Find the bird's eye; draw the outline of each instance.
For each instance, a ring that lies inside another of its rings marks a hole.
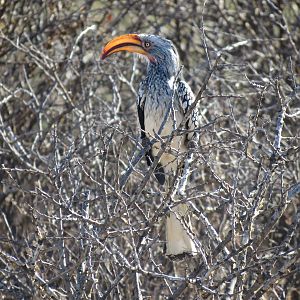
[[[145,48],[149,48],[151,46],[150,42],[145,42],[144,44]]]

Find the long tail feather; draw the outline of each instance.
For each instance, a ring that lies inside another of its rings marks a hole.
[[[167,218],[166,223],[166,255],[171,256],[176,256],[186,254],[191,255],[195,255],[197,252],[196,246],[192,236],[191,226],[188,214],[188,206],[185,204],[180,204],[175,206],[170,214]]]

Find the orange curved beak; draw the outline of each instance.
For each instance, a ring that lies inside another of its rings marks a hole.
[[[127,51],[135,53],[137,53],[145,55],[149,57],[149,56],[148,52],[144,50],[141,40],[137,34],[125,34],[127,35],[122,35],[113,39],[109,42],[107,43],[102,52],[101,57],[102,60],[114,53],[122,51]]]

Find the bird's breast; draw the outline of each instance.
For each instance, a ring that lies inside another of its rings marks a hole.
[[[156,98],[150,96],[146,98],[145,103],[144,112],[144,116],[145,128],[146,134],[150,139],[154,137],[160,132],[159,136],[164,137],[170,135],[173,130],[178,126],[179,126],[183,118],[182,110],[180,108],[179,103],[177,98],[173,98],[173,107],[170,112],[170,105],[172,101],[172,97],[163,96]],[[183,136],[175,136],[172,141],[170,146],[175,152],[177,151],[181,152],[186,151],[186,147],[183,140]],[[174,161],[174,155],[166,153],[161,158],[163,165],[171,164],[170,162]],[[158,153],[161,146],[159,142],[158,142],[153,145],[152,152],[154,156]],[[167,114],[168,116],[164,124],[164,121]]]
[[[183,116],[177,101],[173,100],[173,106],[172,103],[172,96],[168,97],[169,96],[162,95],[159,97],[155,97],[150,95],[146,98],[144,110],[145,120],[145,129],[148,134],[153,135],[154,133],[158,134],[161,130],[160,136],[164,136],[168,135],[172,132],[173,128],[179,125],[183,118]],[[164,122],[167,117],[166,123]]]

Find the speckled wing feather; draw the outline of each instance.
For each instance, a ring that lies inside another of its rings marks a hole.
[[[179,81],[177,85],[177,87],[176,91],[182,107],[184,114],[186,114],[188,110],[191,105],[195,100],[195,97],[189,85],[184,81]],[[199,126],[199,113],[196,105],[196,108],[193,110],[186,123],[186,129],[190,131],[192,131],[187,134],[187,142],[198,139],[198,133],[193,131]]]

